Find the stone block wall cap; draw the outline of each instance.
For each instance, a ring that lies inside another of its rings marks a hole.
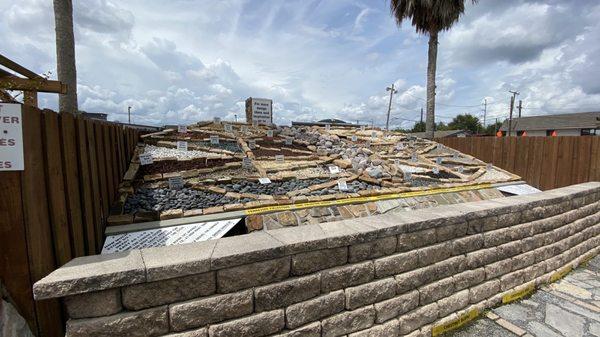
[[[97,255],[82,257],[74,259],[34,284],[33,288],[34,298],[37,300],[61,297],[77,294],[114,288],[134,284],[146,282],[146,271],[140,250],[132,250],[126,252],[102,255]]]

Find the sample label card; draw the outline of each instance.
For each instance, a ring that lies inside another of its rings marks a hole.
[[[178,133],[187,133],[187,125],[178,125]]]
[[[458,166],[457,170],[459,173],[463,173],[464,172],[464,168],[461,164],[461,166]]]
[[[219,136],[217,135],[211,135],[210,138],[210,144],[214,145],[218,145],[219,143]]]
[[[252,168],[252,162],[250,158],[246,157],[244,157],[242,161],[242,164],[243,168]]]
[[[403,150],[405,148],[404,143],[400,142],[399,141],[396,145],[396,149],[399,150]]]
[[[253,122],[259,123],[261,124],[270,125],[272,121],[272,100],[269,99],[253,98],[251,100],[251,109],[252,113],[251,117]]]
[[[394,164],[397,166],[401,165],[400,164],[400,159],[394,159]]]
[[[16,104],[0,103],[0,171],[19,171],[24,170],[23,135],[22,128],[22,117],[21,104]]]
[[[271,182],[272,181],[268,178],[265,177],[261,178],[258,179],[260,184],[270,184]]]
[[[439,168],[435,167],[432,169],[432,172],[437,175],[438,173],[439,175]]]
[[[188,151],[188,142],[186,141],[177,141],[177,149],[181,151]]]
[[[371,147],[371,141],[368,141],[365,143],[366,147]]]
[[[366,130],[366,126],[365,125],[361,125],[360,128],[361,131],[365,131]]]
[[[219,124],[221,123],[221,118],[219,117],[214,117],[214,123]]]
[[[178,177],[169,177],[168,179],[169,189],[178,190],[183,188],[185,184],[182,177],[180,176],[176,176]]]
[[[331,174],[337,174],[341,172],[339,167],[334,165],[328,167]]]
[[[442,150],[443,149],[443,145],[441,144],[437,144],[437,148],[438,150]]]
[[[230,124],[225,124],[224,126],[224,130],[227,132],[233,132],[233,126]]]
[[[409,142],[409,146],[412,147],[416,146],[415,145],[415,141],[414,140],[410,140]]]
[[[227,220],[195,223],[163,228],[113,235],[107,237],[101,254],[107,254],[126,251],[130,250],[190,243],[199,242],[208,240],[221,238],[239,222],[241,218]]]
[[[153,159],[151,154],[149,153],[144,153],[139,155],[140,164],[143,165],[148,165],[153,163]]]
[[[351,138],[352,141],[355,142],[356,142],[358,138],[357,137],[356,135],[353,135]]]
[[[377,137],[377,132],[373,131],[371,134],[371,138],[374,139]]]
[[[273,130],[267,130],[267,137],[272,138],[273,138],[274,132],[273,134]]]
[[[441,157],[437,157],[436,159],[436,163],[437,165],[441,165],[443,160]]]
[[[348,189],[347,182],[344,180],[338,180],[337,185],[339,190],[342,191],[347,191]]]
[[[289,137],[285,139],[285,145],[292,145],[293,143],[293,138]]]
[[[411,161],[413,162],[417,162],[418,160],[417,154],[413,152],[411,155]]]
[[[519,184],[515,185],[511,185],[501,186],[497,187],[497,189],[503,192],[504,192],[516,195],[521,195],[537,193],[541,192],[542,191],[538,189],[527,184]]]
[[[281,163],[285,162],[284,161],[284,155],[276,155],[275,158],[276,162]]]
[[[329,130],[330,132],[331,126],[330,124],[326,124],[325,127],[325,128],[328,132]]]
[[[256,147],[256,141],[254,140],[249,140],[248,143],[248,147],[251,149],[255,149]]]

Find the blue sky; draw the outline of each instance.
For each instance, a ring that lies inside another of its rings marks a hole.
[[[394,82],[399,89],[392,110],[394,126],[410,127],[424,104],[427,51],[427,37],[416,34],[408,22],[399,28],[389,14],[389,2],[384,0],[283,0],[247,1],[217,0],[127,1],[88,0],[75,2],[74,8],[80,109],[91,112],[107,112],[111,120],[126,121],[127,106],[133,106],[133,122],[153,124],[193,122],[219,116],[228,119],[243,115],[243,100],[248,96],[273,98],[276,123],[289,124],[291,120],[315,120],[331,117],[384,125],[388,99],[385,88]],[[600,4],[596,1],[569,1],[481,0],[478,5],[469,6],[457,25],[441,35],[438,59],[437,120],[446,121],[458,113],[482,114],[482,101],[488,100],[488,122],[508,114],[509,90],[518,90],[524,106],[523,115],[529,115],[596,110],[600,101],[600,66]],[[39,73],[55,73],[54,25],[51,0],[0,1],[0,11],[6,14],[0,25],[3,41],[0,52]],[[43,95],[40,105],[54,109],[58,103],[55,95]]]

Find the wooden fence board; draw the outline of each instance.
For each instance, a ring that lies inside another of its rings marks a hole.
[[[573,165],[574,179],[573,183],[580,183],[589,181],[589,175],[592,158],[591,155],[591,147],[593,136],[584,136],[582,137],[577,137],[578,142],[575,146],[576,153],[576,157],[574,158]]]
[[[70,113],[63,113],[60,115],[61,121],[62,145],[62,157],[64,170],[65,196],[67,201],[69,221],[71,230],[74,257],[86,256],[85,240],[85,233],[81,212],[82,208],[79,184],[79,175],[77,141],[74,116]]]
[[[113,163],[111,154],[112,150],[110,147],[110,141],[109,128],[101,127],[100,129],[102,136],[103,143],[102,144],[102,148],[104,156],[104,163],[107,180],[108,190],[107,201],[108,199],[108,205],[105,209],[106,214],[109,214],[109,209],[114,200],[115,192],[115,180],[113,172]]]
[[[96,238],[96,217],[94,207],[94,201],[93,196],[94,194],[90,166],[89,150],[87,144],[87,131],[85,121],[82,117],[75,120],[77,139],[77,150],[79,154],[78,158],[80,191],[82,210],[82,215],[83,225],[85,229],[86,245],[86,255],[92,255],[97,253]]]
[[[104,149],[104,133],[99,123],[93,123],[95,138],[95,143],[97,163],[99,179],[99,183],[101,190],[101,197],[102,213],[104,218],[108,217],[109,199],[109,195],[112,189],[111,188],[112,184],[109,183],[107,170],[106,167],[106,159]]]
[[[560,187],[567,186],[571,183],[572,179],[572,171],[573,157],[574,153],[573,148],[575,137],[561,137],[559,140],[560,145],[557,152],[558,154],[556,162],[556,178],[555,187]]]
[[[540,189],[540,179],[543,160],[544,137],[533,137],[530,141],[530,148],[528,170],[525,180],[535,187]]]
[[[591,144],[590,157],[590,162],[589,181],[600,181],[600,137],[593,137]]]
[[[88,129],[88,144],[90,148],[90,165],[92,177],[92,183],[97,187],[94,187],[95,194],[96,216],[97,221],[96,236],[98,247],[102,245],[103,230],[102,225],[107,216],[105,212],[105,202],[108,208],[107,197],[107,187],[105,171],[103,169],[104,166],[100,163],[102,156],[99,150],[99,146],[100,139],[97,138],[96,125],[90,121],[86,121]]]
[[[49,110],[44,113],[45,129],[45,146],[44,150],[46,166],[46,180],[51,223],[52,223],[54,244],[58,265],[62,266],[73,258],[72,247],[72,242],[70,239],[70,227],[68,222],[67,209],[63,179],[63,171],[61,159],[61,140],[59,127],[58,114]]]

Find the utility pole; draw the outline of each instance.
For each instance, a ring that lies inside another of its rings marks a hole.
[[[390,96],[388,109],[387,116],[386,127],[386,131],[389,131],[389,124],[391,108],[393,94],[397,93],[398,91],[394,88],[394,84],[392,84],[391,87],[387,87],[386,90],[386,91],[390,91]]]
[[[487,99],[484,99],[484,107],[483,124],[484,129],[486,126],[486,122],[487,106]]]
[[[521,118],[522,102],[522,100],[519,100],[518,111],[518,118]]]
[[[514,91],[510,91],[508,92],[512,94],[510,104],[509,120],[508,131],[508,135],[510,138],[512,131],[512,118],[514,106],[515,99],[518,94],[519,96],[519,92]]]
[[[131,106],[128,106],[128,123],[131,124],[131,112],[130,114],[131,110]]]
[[[424,123],[423,122],[423,107],[421,107],[420,112],[420,124]]]

